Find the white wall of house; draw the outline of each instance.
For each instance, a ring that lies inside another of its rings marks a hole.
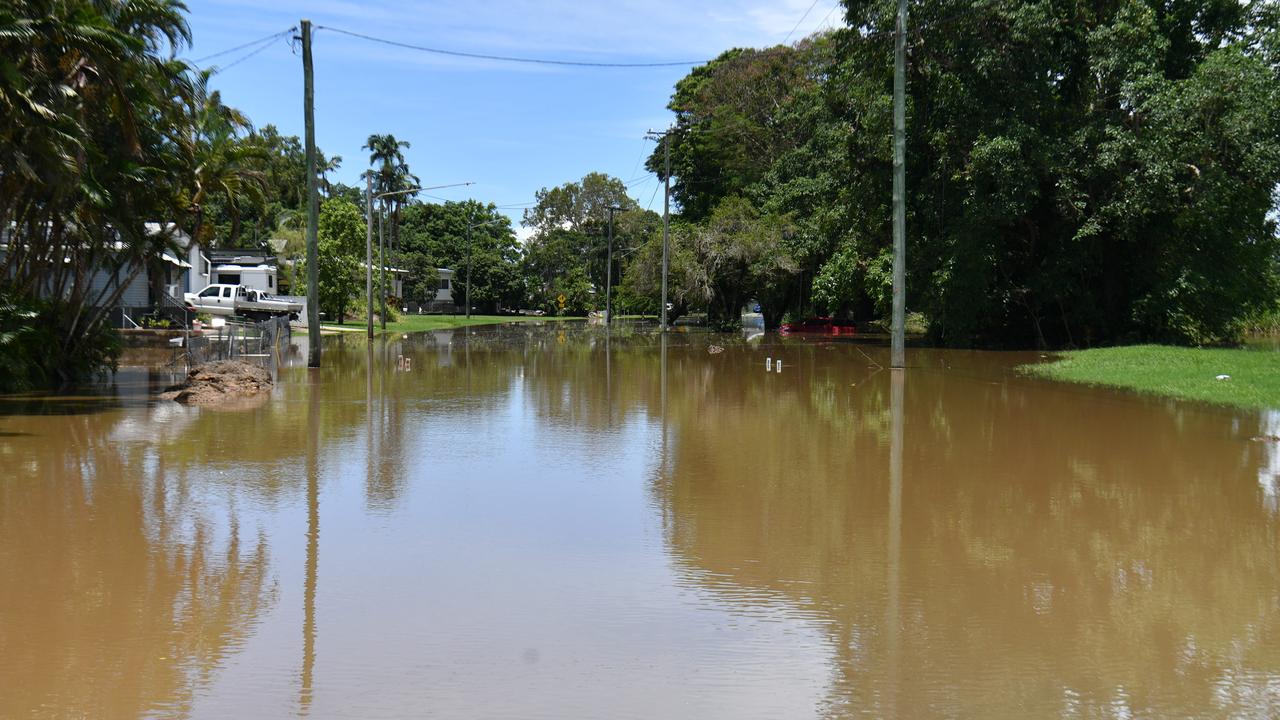
[[[439,282],[435,300],[438,302],[453,302],[452,289],[455,271],[444,268],[437,268]]]
[[[200,246],[191,242],[186,249],[185,260],[191,266],[187,273],[186,280],[186,288],[184,292],[196,293],[211,284],[210,280],[211,274],[211,263],[208,257],[204,255]]]

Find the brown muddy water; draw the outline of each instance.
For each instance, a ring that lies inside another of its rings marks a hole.
[[[1280,445],[1280,412],[1237,411],[1024,379],[1011,369],[1037,355],[912,350],[909,371],[891,374],[883,348],[798,339],[674,334],[665,343],[646,330],[556,325],[446,331],[366,344],[360,336],[327,338],[323,370],[310,371],[293,356],[268,402],[239,411],[187,408],[147,396],[173,379],[160,369],[127,369],[95,394],[49,399],[0,398],[0,718],[806,718],[810,717],[1001,718],[1280,717]],[[766,358],[782,359],[782,372],[766,372]]]

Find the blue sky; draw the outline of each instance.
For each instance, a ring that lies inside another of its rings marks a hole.
[[[475,198],[503,206],[530,204],[536,191],[601,171],[628,181],[632,196],[645,206],[661,207],[656,178],[645,173],[641,161],[653,146],[642,139],[646,129],[666,127],[671,117],[665,107],[674,85],[690,68],[602,69],[522,65],[440,56],[377,44],[319,29],[314,37],[317,141],[324,152],[345,159],[336,179],[354,185],[369,159],[360,146],[371,132],[390,132],[412,144],[406,158],[425,186],[473,180],[474,186],[431,192],[442,199]],[[584,2],[579,0],[437,1],[432,2],[320,0],[188,0],[195,46],[183,56],[200,58],[285,29],[307,16],[313,23],[409,43],[477,53],[590,61],[655,62],[708,59],[733,46],[761,47],[797,38],[842,21],[836,0],[709,0],[694,3],[671,0]],[[303,135],[301,59],[283,38],[217,75],[213,85],[223,92],[224,101],[247,112],[256,125],[274,124],[287,134]],[[252,49],[213,59],[206,64],[228,66]],[[520,208],[505,210],[518,222]]]

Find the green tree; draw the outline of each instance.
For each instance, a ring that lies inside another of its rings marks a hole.
[[[187,130],[184,147],[195,170],[189,204],[196,215],[191,236],[205,247],[215,246],[215,224],[206,221],[206,208],[215,204],[221,207],[231,221],[227,245],[234,246],[242,231],[242,209],[247,205],[261,205],[265,199],[266,177],[262,167],[267,154],[262,147],[244,136],[252,127],[248,119],[242,112],[223,103],[220,92],[209,90],[208,83],[213,70],[198,72],[189,101],[190,120],[184,126]]]
[[[466,268],[469,259],[471,266],[471,303],[486,313],[520,307],[524,301],[524,290],[521,272],[521,252],[509,220],[492,205],[470,200],[438,204],[411,204],[404,209],[402,236],[404,259],[410,274],[406,282],[410,299],[423,303],[434,299],[438,287],[437,266],[456,270],[452,288],[455,305],[464,304]],[[467,243],[469,225],[473,226],[470,232],[470,248]]]
[[[186,110],[200,94],[199,80],[173,55],[190,40],[182,4],[169,0],[105,3],[70,0],[54,3],[14,0],[0,7],[0,225],[7,237],[0,261],[0,304],[21,309],[6,316],[0,353],[9,355],[29,334],[9,322],[38,324],[43,351],[29,357],[40,365],[29,369],[32,382],[44,384],[76,382],[115,362],[106,317],[125,289],[174,240],[168,232],[148,233],[145,222],[159,218],[187,220],[194,168],[184,148],[190,116]],[[94,283],[100,272],[118,276],[119,283]]]
[[[908,304],[926,315],[934,341],[952,345],[1067,346],[1150,339],[1199,343],[1230,340],[1241,319],[1274,301],[1279,284],[1275,189],[1280,181],[1280,40],[1280,13],[1271,2],[1126,0],[1116,3],[994,0],[957,11],[950,0],[913,1],[908,82]],[[894,7],[878,1],[846,0],[846,29],[785,48],[729,52],[678,83],[670,106],[678,115],[671,148],[676,199],[684,219],[704,223],[732,195],[748,199],[762,216],[795,218],[779,245],[795,268],[770,287],[790,309],[882,316],[887,310],[892,149],[890,140]],[[661,153],[654,153],[647,166],[661,170]]]
[[[607,252],[607,227],[610,207],[620,208],[615,221],[615,250],[624,251],[641,238],[631,232],[632,226],[618,222],[623,215],[638,211],[638,203],[627,195],[627,188],[622,181],[605,174],[592,172],[577,182],[570,182],[554,188],[544,188],[535,193],[536,205],[524,212],[522,224],[534,231],[525,248],[528,260],[527,271],[533,283],[544,290],[552,285],[555,278],[578,266],[582,267],[589,283],[598,290],[598,301],[603,303]]]
[[[401,150],[410,148],[410,142],[396,139],[393,134],[371,134],[362,148],[370,152],[370,161],[374,193],[379,194],[404,191],[419,185],[419,178],[412,174]],[[390,213],[389,246],[397,251],[401,246],[399,227],[402,208],[412,200],[415,192],[406,192],[381,199],[383,213]]]
[[[318,287],[321,309],[333,313],[339,322],[344,321],[349,303],[359,296],[364,287],[364,276],[362,264],[366,234],[365,221],[358,207],[344,200],[332,198],[322,202],[318,225]],[[366,308],[369,313],[373,308]]]
[[[693,308],[705,308],[712,326],[727,328],[737,326],[744,305],[752,298],[760,300],[767,327],[776,327],[786,308],[787,292],[798,268],[786,249],[786,237],[795,230],[787,218],[760,214],[748,200],[732,195],[720,203],[706,219],[698,223],[682,222],[673,226],[669,248],[668,296],[673,308],[668,314],[669,322]],[[628,265],[626,286],[631,293],[655,299],[660,306],[661,260],[661,231],[654,233],[637,258]]]

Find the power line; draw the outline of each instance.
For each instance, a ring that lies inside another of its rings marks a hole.
[[[296,31],[298,27],[294,26],[286,30],[274,33],[264,37],[212,54],[190,61],[196,64],[203,63],[211,59],[239,51],[261,43],[265,43],[276,38]]]
[[[832,7],[832,8],[819,24],[819,28],[821,29],[825,27],[827,22],[831,16],[836,10],[840,9],[840,5],[838,4]]]
[[[449,56],[517,63],[604,68],[650,68],[691,66],[705,64],[707,60],[644,63],[596,62],[504,56],[449,50],[418,45],[382,38],[328,26],[318,26],[317,30],[322,29],[378,43],[425,52]]]
[[[216,74],[224,72],[239,64],[272,47],[272,43],[267,43],[262,46],[224,66],[215,68],[214,74]]]
[[[795,32],[816,6],[820,0],[814,0],[814,1],[801,17],[800,19],[784,39],[783,44],[785,45],[789,40],[789,39]]]
[[[654,190],[651,196],[650,200],[646,206],[646,210],[651,210],[653,202],[656,198],[656,193],[658,189],[663,186],[660,184],[655,184]]]

